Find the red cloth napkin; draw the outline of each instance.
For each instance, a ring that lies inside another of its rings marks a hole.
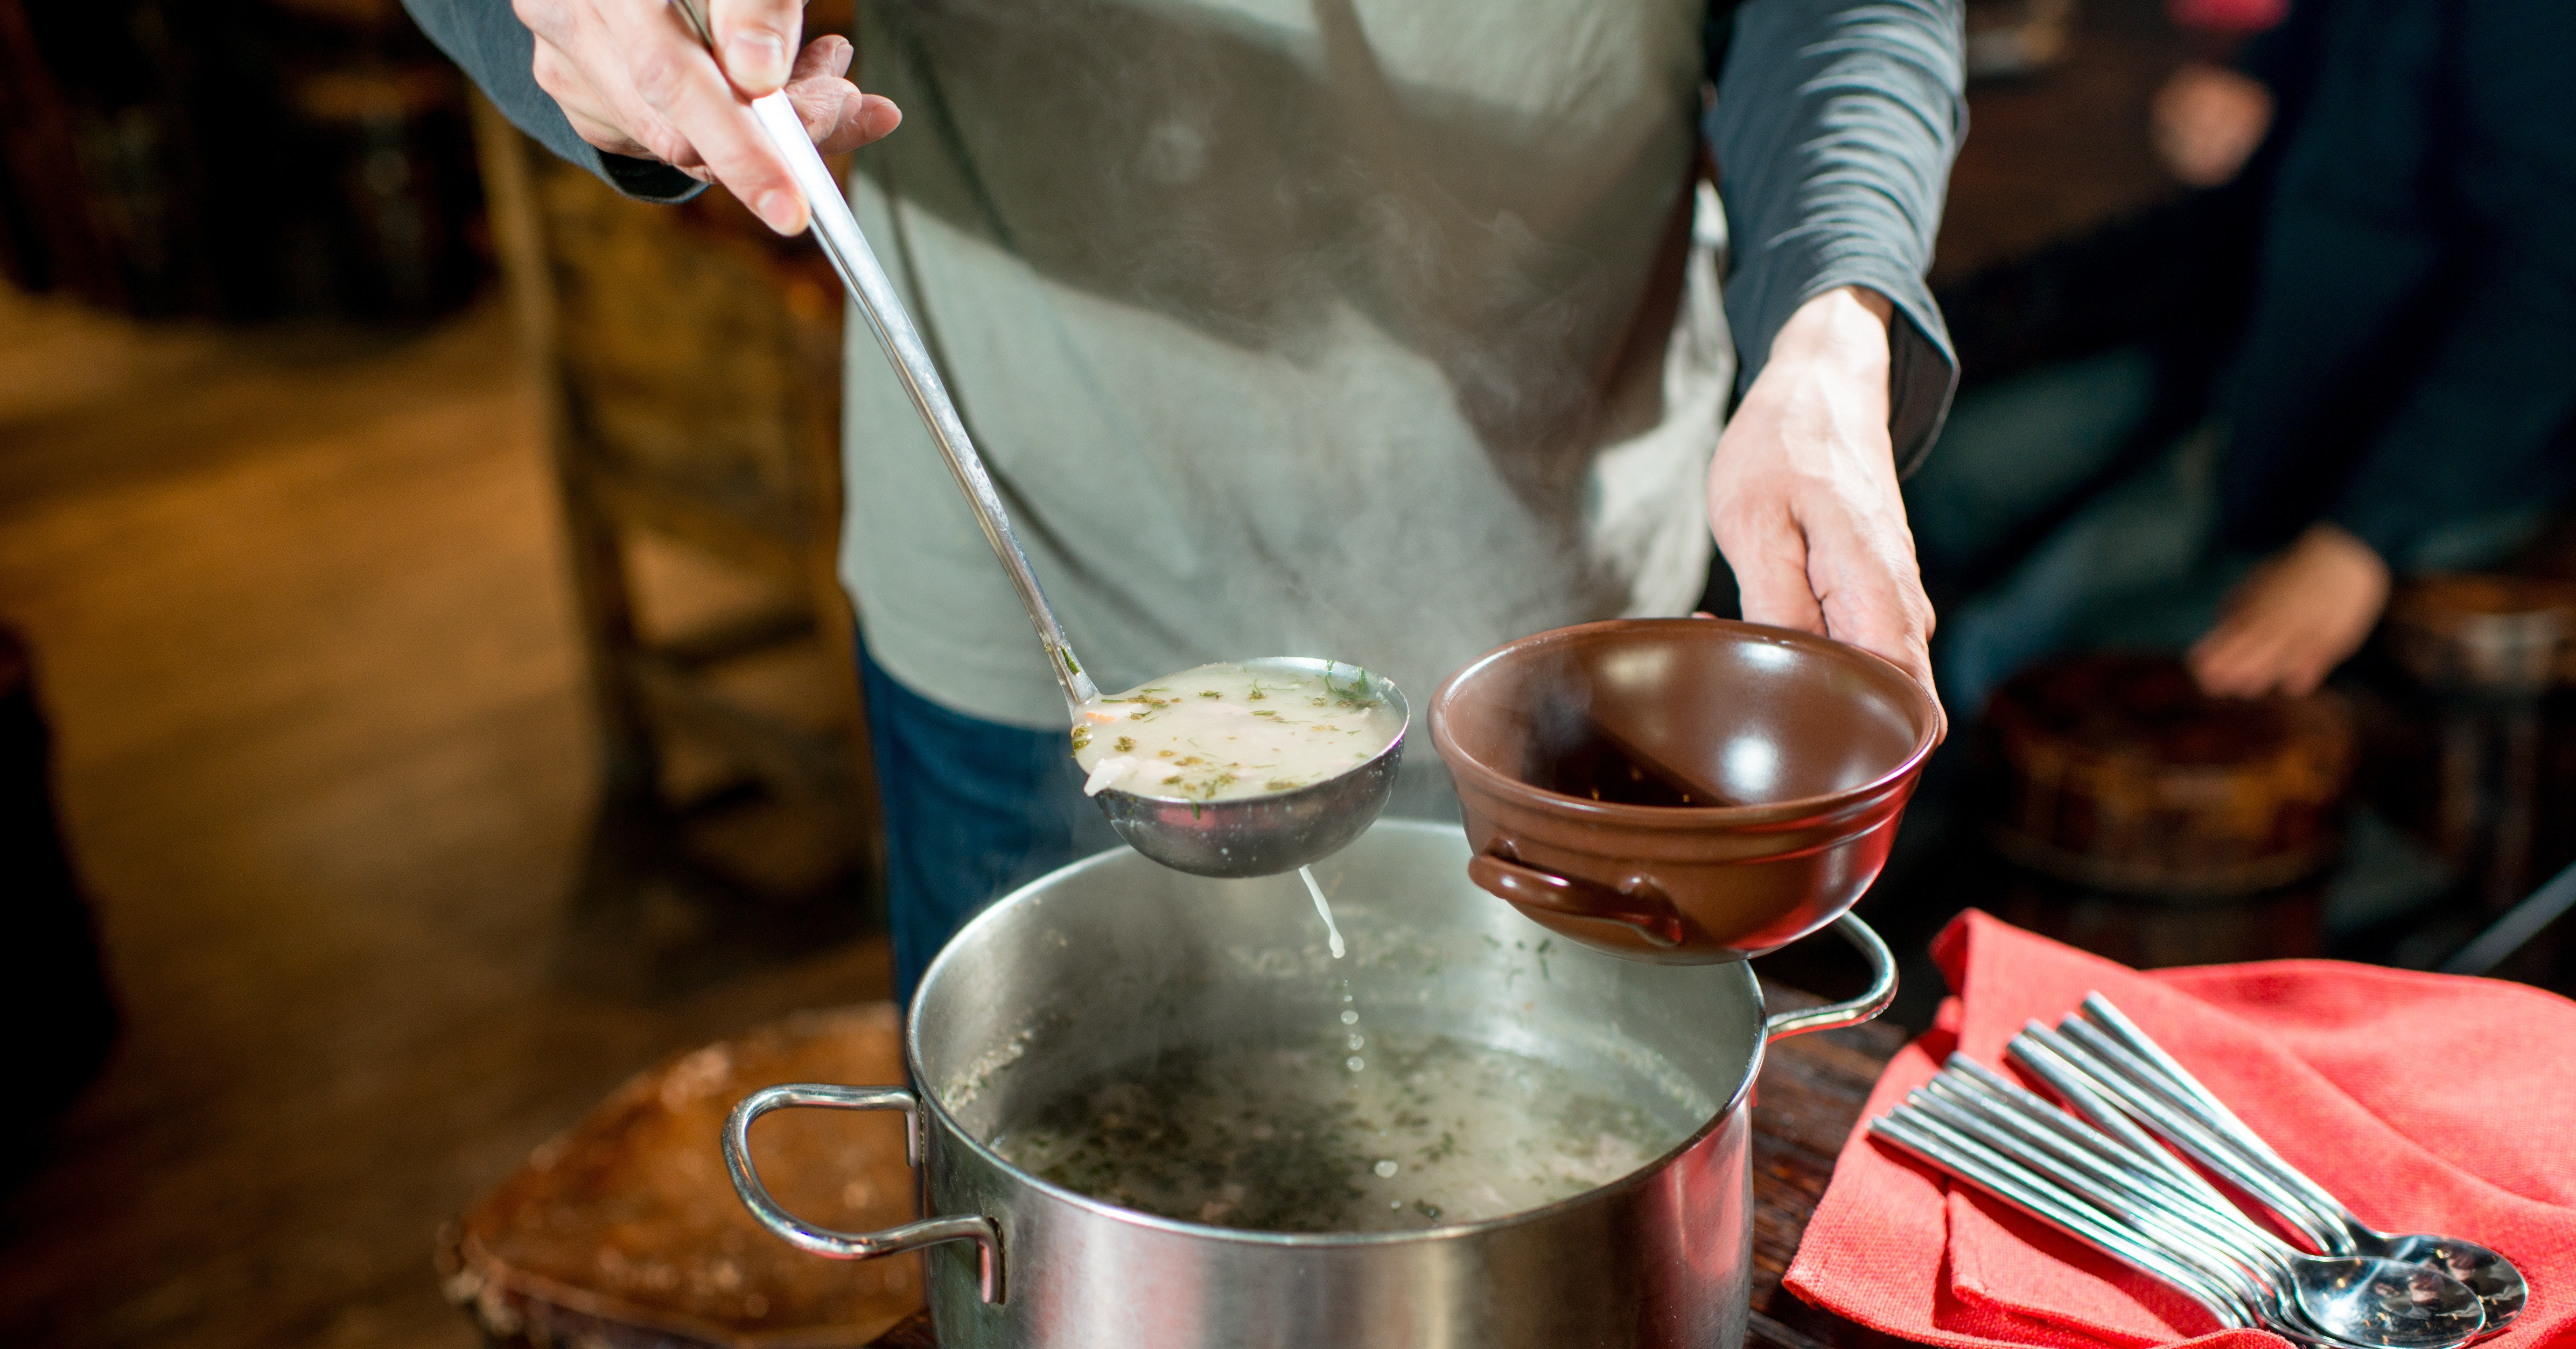
[[[1935,1026],[1891,1061],[1863,1116],[1882,1114],[1931,1077],[1954,1048],[2010,1074],[2002,1047],[2032,1017],[2053,1025],[2092,991],[2104,994],[2296,1165],[2382,1232],[2445,1232],[2483,1243],[2515,1262],[2530,1284],[2531,1300],[2507,1333],[2480,1343],[2487,1349],[2576,1344],[2576,1004],[2525,985],[2320,961],[2291,961],[2138,972],[1969,911],[1937,937],[1932,950],[1955,992]],[[2282,1349],[2288,1342],[2264,1333],[2220,1330],[2198,1307],[2094,1251],[1855,1129],[1785,1281],[1802,1298],[1861,1324],[1912,1340],[1951,1346],[2045,1345],[2075,1349],[2184,1343],[2216,1349]]]

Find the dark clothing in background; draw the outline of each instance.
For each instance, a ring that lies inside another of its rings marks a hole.
[[[2317,518],[2332,520],[2395,560],[2441,522],[2565,495],[2576,477],[2567,436],[2576,407],[2576,16],[2576,4],[2551,0],[2308,0],[2288,37],[2314,44],[2281,60],[2281,84],[2296,106],[2269,195],[2254,302],[2232,385],[2233,435],[2220,480],[2223,536],[2240,547],[2276,547]]]
[[[898,916],[893,932],[897,1000],[906,1006],[946,939],[986,904],[1079,858],[1120,845],[1106,818],[1080,791],[1084,775],[1066,751],[1064,734],[1000,725],[955,713],[912,691],[872,660],[862,644],[858,656],[868,716],[872,760],[881,788],[889,906]]]
[[[2246,554],[2271,551],[2320,518],[2350,529],[2399,569],[2445,526],[2563,500],[2576,492],[2576,92],[2557,87],[2576,64],[2576,6],[2553,0],[2302,0],[2286,23],[2253,43],[2241,65],[2276,93],[2273,132],[2237,179],[1971,279],[1943,295],[1968,393],[2052,363],[2134,348],[2153,372],[2154,391],[2125,448],[2051,510],[1977,557],[1925,558],[1936,591],[1955,597],[1989,582],[2085,501],[2162,453],[2176,437],[2216,415],[2227,438],[2215,459],[2219,546]]]
[[[1985,274],[1943,296],[1962,360],[1963,388],[1942,455],[1905,487],[1926,584],[1944,619],[1934,652],[1944,695],[1964,718],[2013,673],[2050,654],[2107,648],[2180,649],[2205,632],[2229,592],[2261,558],[2323,519],[2370,543],[2398,574],[2499,565],[2576,492],[2576,99],[2543,92],[2576,62],[2576,6],[2557,0],[2305,0],[2244,62],[2277,96],[2273,133],[2237,180]]]

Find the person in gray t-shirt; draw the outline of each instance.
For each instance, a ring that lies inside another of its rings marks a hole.
[[[802,229],[805,209],[743,104],[784,84],[825,150],[859,147],[850,201],[920,322],[1075,642],[1106,689],[1209,661],[1275,652],[1329,654],[1391,675],[1420,702],[1444,675],[1503,639],[1587,619],[1689,612],[1721,551],[1748,619],[1821,632],[1878,652],[1927,684],[1931,624],[1896,483],[1936,435],[1953,379],[1945,331],[1922,282],[1961,112],[1958,0],[919,0],[861,5],[862,95],[843,38],[804,42],[794,0],[715,0],[713,57],[655,0],[460,0],[408,0],[415,15],[522,127],[635,196],[670,199],[719,181],[782,232]],[[861,341],[847,355],[845,576],[859,605],[903,984],[984,900],[1107,838],[1073,786],[1058,694],[1006,586],[878,352]],[[1434,756],[1415,754],[1398,808],[1437,811],[1444,788]]]

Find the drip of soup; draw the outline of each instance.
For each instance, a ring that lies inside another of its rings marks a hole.
[[[1076,761],[1086,772],[1085,792],[1094,795],[1111,788],[1138,795],[1193,801],[1226,800],[1292,791],[1339,775],[1379,755],[1402,733],[1404,721],[1380,691],[1378,679],[1356,666],[1336,666],[1315,674],[1252,670],[1240,664],[1220,663],[1197,667],[1086,706],[1072,736]]]

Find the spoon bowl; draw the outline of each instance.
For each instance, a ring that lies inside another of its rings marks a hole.
[[[2303,1320],[2326,1336],[2350,1344],[2405,1349],[2441,1349],[2466,1343],[2488,1326],[2480,1296],[2462,1281],[2420,1264],[2375,1256],[2317,1256],[2301,1254],[2286,1258],[2289,1286],[2281,1290]]]
[[[2429,1234],[2383,1235],[2356,1223],[2347,1229],[2360,1253],[2447,1275],[2469,1288],[2482,1302],[2488,1331],[2503,1329],[2521,1311],[2528,1297],[2527,1283],[2514,1265],[2492,1249],[2459,1238]]]
[[[1375,821],[1392,794],[1410,720],[1408,701],[1390,680],[1371,675],[1370,691],[1388,702],[1402,724],[1393,740],[1371,758],[1331,778],[1287,791],[1228,799],[1196,800],[1140,794],[1113,787],[1101,790],[1094,798],[1120,837],[1145,856],[1172,869],[1215,878],[1244,878],[1281,873],[1317,861],[1347,845]],[[1239,663],[1254,673],[1309,678],[1350,667],[1312,658],[1268,657]]]

